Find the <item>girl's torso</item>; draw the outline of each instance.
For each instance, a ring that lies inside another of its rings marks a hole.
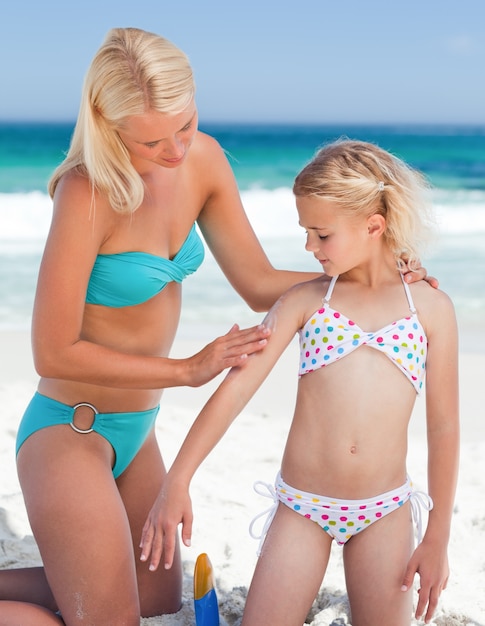
[[[286,481],[305,491],[341,498],[357,499],[385,492],[403,483],[406,475],[407,427],[424,373],[426,353],[426,334],[418,318],[412,311],[413,303],[409,301],[398,273],[395,279],[375,291],[340,278],[331,297],[324,301],[331,281],[327,278],[315,282],[310,288],[315,309],[308,308],[300,335],[301,361],[296,408],[283,459],[282,473]],[[421,292],[429,286],[420,284],[413,287],[418,312]],[[409,357],[411,365],[400,360]]]

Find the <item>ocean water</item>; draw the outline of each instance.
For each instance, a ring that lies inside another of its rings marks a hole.
[[[439,226],[438,238],[422,260],[429,274],[438,277],[441,287],[453,298],[458,316],[462,346],[468,350],[485,350],[485,127],[425,126],[344,126],[229,124],[200,124],[201,129],[216,137],[226,151],[236,176],[246,211],[270,259],[276,267],[320,271],[320,266],[304,249],[304,232],[299,228],[291,189],[294,176],[322,144],[343,136],[374,142],[389,150],[423,172],[433,184],[432,195]],[[68,123],[0,123],[0,329],[29,329],[37,273],[51,214],[51,203],[46,191],[47,179],[67,150],[73,125]],[[235,320],[242,325],[258,322],[263,316],[252,312],[230,287],[209,253],[203,267],[184,282],[185,295],[180,332],[188,336],[212,335],[230,327]]]

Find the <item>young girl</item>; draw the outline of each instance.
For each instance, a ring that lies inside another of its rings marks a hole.
[[[409,287],[401,277],[399,258],[403,255],[416,260],[428,226],[424,183],[419,175],[384,150],[364,142],[343,141],[324,147],[296,178],[294,189],[300,224],[306,231],[306,247],[322,265],[324,275],[293,287],[275,303],[264,321],[271,329],[271,338],[265,350],[251,356],[245,368],[233,368],[197,418],[169,472],[164,487],[145,528],[144,559],[152,549],[152,567],[158,564],[162,543],[165,551],[165,567],[170,567],[178,522],[183,522],[182,539],[190,544],[192,513],[188,489],[193,473],[261,384],[297,330],[301,348],[296,406],[281,466],[274,488],[275,508],[248,595],[243,625],[271,624],[301,626],[320,587],[328,563],[332,540],[343,546],[345,571],[353,626],[409,625],[413,603],[412,586],[416,572],[421,577],[416,613],[429,623],[448,578],[447,548],[457,475],[459,438],[457,354],[457,327],[450,297],[421,281]],[[428,496],[415,492],[406,470],[407,430],[416,395],[426,388],[428,447]],[[419,520],[420,504],[430,510],[426,534],[414,549],[412,516]]]

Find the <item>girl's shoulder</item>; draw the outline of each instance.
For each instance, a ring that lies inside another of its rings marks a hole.
[[[304,282],[298,283],[292,286],[283,294],[279,298],[265,317],[264,324],[271,328],[275,331],[277,328],[292,334],[299,330],[313,313],[321,307],[322,300],[326,292],[326,285],[329,281],[328,277],[323,276]]]
[[[302,319],[306,320],[311,315],[322,306],[323,300],[327,292],[331,278],[323,274],[321,276],[304,282],[298,283],[289,288],[287,292],[279,299],[283,301],[288,301],[288,306],[292,306],[300,312]]]
[[[446,307],[453,306],[452,300],[448,294],[439,288],[435,288],[428,284],[425,280],[422,280],[408,285],[410,289],[415,305],[417,309],[435,309],[444,306]]]
[[[296,299],[300,298],[309,299],[316,297],[322,299],[326,293],[331,280],[331,278],[324,274],[321,275],[309,280],[296,283],[290,287],[282,297],[288,297]]]
[[[452,300],[448,294],[442,290],[431,287],[426,281],[422,280],[409,286],[418,317],[425,328],[428,338],[436,327],[444,328],[454,328],[456,325],[456,318],[454,305]]]

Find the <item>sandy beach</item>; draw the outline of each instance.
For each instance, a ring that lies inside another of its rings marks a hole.
[[[193,568],[198,554],[206,551],[214,566],[222,626],[239,626],[246,594],[256,561],[257,542],[249,536],[248,527],[254,516],[267,508],[269,502],[254,492],[252,486],[256,480],[272,482],[279,467],[294,402],[296,383],[296,342],[290,346],[265,383],[197,474],[191,488],[195,517],[192,548],[182,548],[184,564],[184,607],[176,615],[141,620],[144,626],[184,626],[194,624],[192,585]],[[467,352],[460,355],[460,382],[462,433],[460,474],[449,551],[451,574],[448,588],[443,594],[433,623],[440,626],[485,626],[485,419],[483,385],[485,352]],[[37,377],[33,369],[28,332],[0,332],[0,463],[0,568],[38,565],[40,561],[28,522],[16,474],[14,454],[16,429],[20,417],[36,386]],[[172,389],[166,391],[157,425],[157,434],[166,460],[169,465],[193,419],[216,385],[217,380],[201,389]],[[339,626],[350,623],[344,581],[341,549],[335,546],[324,582],[306,623],[315,626]],[[424,413],[424,398],[418,398],[410,429],[408,470],[418,488],[426,490],[426,451]],[[173,354],[178,357],[193,354],[204,342],[177,340]]]

